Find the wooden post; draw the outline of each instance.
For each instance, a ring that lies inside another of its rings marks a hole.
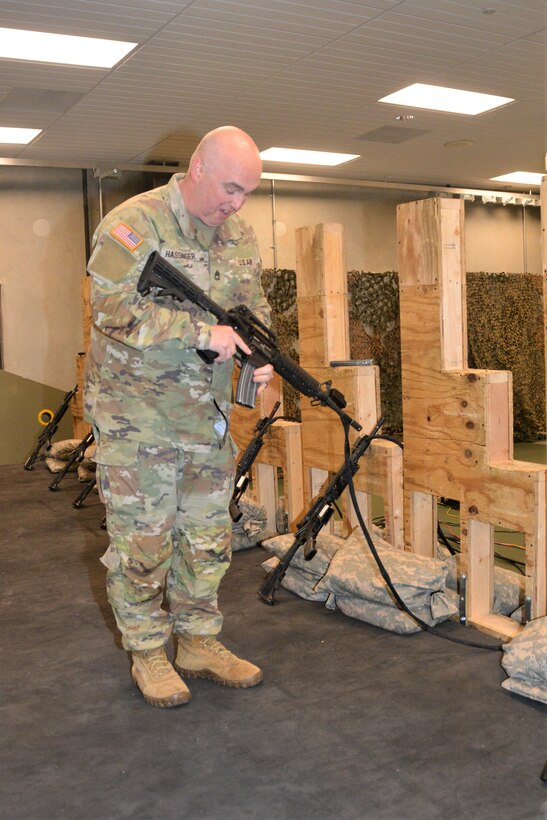
[[[347,300],[347,273],[343,227],[338,224],[321,224],[298,229],[296,235],[297,279],[297,301],[301,366],[311,373],[321,384],[329,382],[345,395],[347,403],[346,412],[361,424],[365,433],[375,425],[380,413],[379,390],[379,369],[375,366],[355,366],[331,367],[332,360],[350,360],[348,305]],[[397,547],[403,547],[402,492],[402,461],[397,446],[389,442],[376,441],[365,455],[355,478],[355,487],[362,501],[364,517],[370,522],[370,495],[374,493],[383,496],[386,525],[385,538]],[[301,397],[304,492],[308,504],[317,490],[316,476],[337,472],[344,460],[344,433],[339,419],[334,412]],[[346,504],[350,519],[354,519],[350,504]],[[349,440],[354,441],[357,435],[352,429]]]

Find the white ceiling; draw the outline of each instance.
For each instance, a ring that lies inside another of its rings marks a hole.
[[[185,164],[201,135],[217,125],[235,124],[250,132],[261,149],[276,145],[361,154],[359,159],[331,170],[266,163],[264,171],[485,189],[511,187],[490,182],[490,177],[518,170],[544,172],[547,146],[547,1],[535,0],[0,0],[0,26],[135,41],[140,45],[112,71],[0,59],[0,125],[37,127],[45,130],[29,147],[0,145],[0,156],[22,160],[104,166],[158,162]],[[404,109],[377,103],[378,98],[415,82],[451,86],[516,98],[515,104],[474,117]]]

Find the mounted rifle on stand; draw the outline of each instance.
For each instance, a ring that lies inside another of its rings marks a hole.
[[[254,433],[253,437],[239,459],[237,464],[233,495],[230,504],[229,509],[231,517],[234,522],[238,522],[242,518],[242,513],[239,507],[239,501],[249,485],[251,476],[251,469],[264,443],[264,437],[267,431],[275,421],[285,417],[281,416],[275,417],[276,412],[279,408],[281,403],[277,400],[269,416],[260,419],[254,429]]]
[[[37,443],[34,449],[24,465],[24,469],[29,471],[33,469],[34,465],[38,458],[42,455],[50,448],[53,435],[55,434],[62,419],[69,408],[70,402],[78,390],[78,385],[70,391],[66,393],[61,404],[57,410],[52,416],[46,427],[40,435]],[[40,416],[46,411],[41,411]]]
[[[294,556],[300,548],[304,546],[304,554],[305,560],[310,560],[316,555],[316,540],[319,533],[335,512],[336,502],[348,486],[350,480],[360,468],[359,461],[375,438],[381,438],[379,432],[384,420],[383,416],[376,424],[370,433],[357,439],[352,448],[348,461],[343,464],[329,482],[324,492],[316,497],[306,515],[296,525],[296,531],[293,543],[285,553],[274,570],[270,572],[258,591],[259,597],[266,603],[272,606],[275,602],[275,593],[285,575]]]
[[[60,483],[74,464],[80,463],[83,459],[87,449],[94,441],[94,437],[93,432],[89,432],[81,441],[75,449],[71,457],[63,469],[55,477],[49,486],[49,490],[53,491],[57,491]]]

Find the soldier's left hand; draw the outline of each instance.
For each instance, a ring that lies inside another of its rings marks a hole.
[[[257,392],[259,396],[266,388],[273,376],[274,372],[272,364],[267,364],[255,369],[253,376],[253,381],[259,384]]]

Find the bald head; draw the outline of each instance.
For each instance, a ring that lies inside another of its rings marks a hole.
[[[219,225],[242,207],[248,196],[259,185],[262,168],[258,147],[247,133],[233,126],[225,126],[213,130],[204,136],[191,157],[188,172],[180,184],[187,210],[209,226]]]

